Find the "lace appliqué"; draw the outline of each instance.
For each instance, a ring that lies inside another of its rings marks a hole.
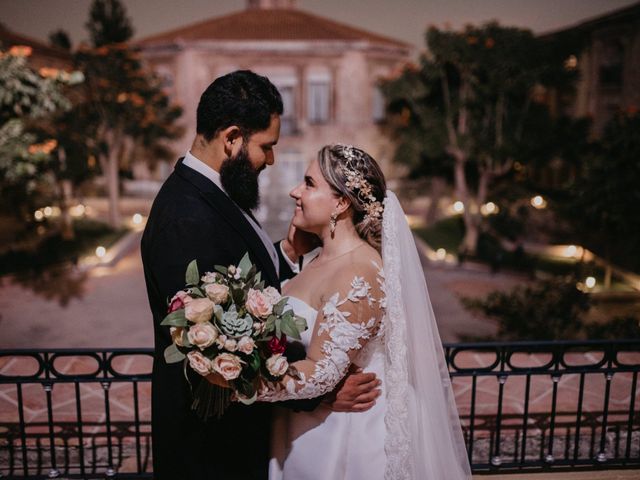
[[[371,295],[371,285],[361,277],[355,276],[351,283],[351,288],[345,298],[340,300],[339,293],[335,293],[325,304],[322,309],[323,321],[319,325],[317,336],[329,336],[323,343],[321,349],[323,357],[315,363],[315,367],[313,373],[307,377],[304,372],[292,368],[288,373],[297,379],[290,378],[283,389],[279,383],[269,383],[259,392],[258,399],[265,401],[279,401],[293,399],[315,398],[323,395],[333,390],[346,374],[351,362],[350,354],[361,349],[363,344],[377,334],[379,330],[380,318],[374,315],[366,321],[354,322],[349,319],[353,313],[342,308],[348,302],[355,304],[366,302],[368,307],[372,307],[376,303],[380,303]],[[366,310],[371,310],[363,305]]]

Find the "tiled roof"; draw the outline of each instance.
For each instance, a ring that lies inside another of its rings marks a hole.
[[[315,40],[366,41],[409,49],[409,44],[397,40],[321,17],[296,9],[248,9],[243,11],[203,21],[177,29],[145,38],[136,43],[142,46],[171,43],[178,41],[211,40],[234,40],[238,41],[247,40]]]
[[[62,49],[48,45],[40,41],[20,34],[9,30],[2,24],[0,22],[0,44],[5,48],[17,45],[22,45],[31,47],[35,53],[45,56],[54,57],[66,61],[71,62],[71,54]]]

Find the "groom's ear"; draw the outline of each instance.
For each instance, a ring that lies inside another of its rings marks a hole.
[[[238,126],[233,125],[226,128],[220,132],[220,137],[227,157],[235,157],[242,147],[243,139],[240,129]]]

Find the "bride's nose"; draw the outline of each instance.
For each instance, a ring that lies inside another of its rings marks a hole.
[[[302,184],[299,184],[291,190],[289,194],[289,196],[297,200],[299,197],[300,199],[300,189]]]

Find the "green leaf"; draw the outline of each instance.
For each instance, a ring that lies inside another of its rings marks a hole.
[[[285,306],[286,306],[288,299],[288,297],[283,297],[273,308],[273,313],[278,316],[282,315]]]
[[[252,266],[251,260],[250,260],[248,252],[242,257],[242,258],[239,264],[238,263],[238,268],[240,268],[242,272],[241,275],[246,276],[250,270]]]
[[[281,320],[281,330],[288,336],[299,340],[301,339],[300,334],[298,330],[296,325],[291,316],[284,316]]]
[[[185,309],[179,309],[170,313],[162,320],[161,325],[164,326],[172,326],[183,327],[187,326],[187,321],[185,315]]]
[[[184,328],[182,332],[181,339],[184,347],[186,348],[190,348],[193,346],[189,340],[188,335],[188,329]]]
[[[276,317],[275,324],[276,337],[280,338],[282,334],[281,325],[282,322],[281,319],[277,318]]]
[[[293,319],[294,322],[299,332],[305,331],[308,329],[308,325],[306,319],[303,317],[295,315]]]
[[[263,333],[266,334],[271,333],[275,327],[276,316],[274,315],[270,315],[267,319]]]
[[[219,265],[215,265],[213,269],[220,273],[226,277],[228,274],[228,269],[225,267]]]
[[[199,284],[200,278],[196,260],[192,260],[188,265],[185,277],[187,286],[188,285],[194,286]]]
[[[186,357],[177,347],[175,344],[172,344],[166,348],[164,352],[164,356],[165,360],[168,364],[177,363],[185,359]]]
[[[205,298],[206,296],[205,292],[203,292],[203,290],[197,287],[194,287],[189,289],[189,294],[192,296],[200,298]]]
[[[264,282],[262,282],[261,276],[261,272],[258,271],[256,274],[255,279],[257,286],[256,284],[256,288],[262,290],[266,287],[264,287]]]

